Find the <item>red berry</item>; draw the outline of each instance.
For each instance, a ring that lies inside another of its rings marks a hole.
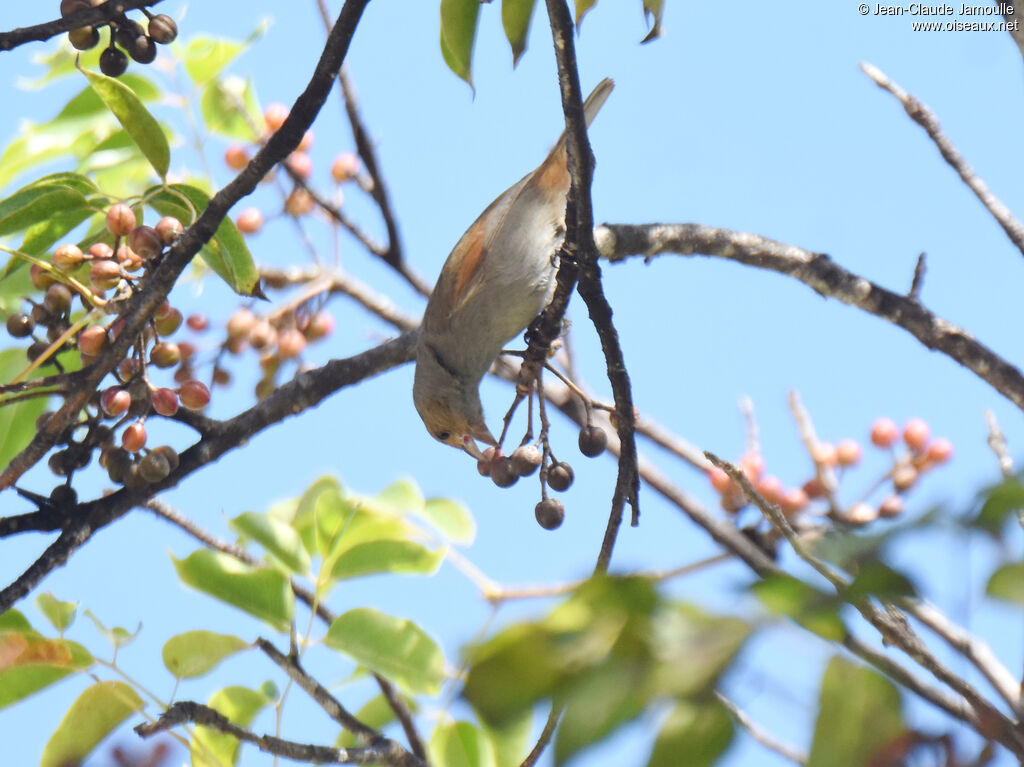
[[[872,427],[870,437],[872,444],[881,448],[887,448],[893,446],[899,437],[899,432],[898,428],[894,422],[887,418],[879,418],[874,423]]]
[[[182,405],[191,410],[199,410],[204,408],[209,404],[211,397],[210,392],[206,385],[199,381],[194,379],[183,382],[179,389],[180,400]]]
[[[125,428],[122,434],[122,445],[126,451],[133,453],[140,451],[145,445],[147,436],[145,428],[141,421],[136,421]]]
[[[138,226],[133,229],[130,235],[129,246],[143,261],[148,260],[160,254],[164,245],[162,238],[155,228],[147,226]]]
[[[756,490],[764,499],[770,503],[780,503],[784,493],[782,484],[779,478],[773,475],[769,475],[762,478],[756,485]]]
[[[916,452],[922,452],[925,448],[928,442],[930,435],[930,428],[924,420],[919,418],[915,418],[908,421],[904,428],[903,437],[906,445]]]
[[[315,202],[309,192],[302,188],[296,188],[287,197],[285,203],[285,211],[290,215],[298,217],[309,213],[314,209]]]
[[[294,327],[282,329],[278,334],[277,344],[278,346],[278,355],[283,359],[291,359],[300,356],[306,347],[306,340],[302,333]]]
[[[305,132],[297,150],[303,152],[308,153],[312,147],[314,142],[314,135],[311,129]]]
[[[54,252],[52,259],[54,267],[61,271],[66,272],[70,271],[78,267],[84,260],[84,254],[78,246],[73,244],[65,244],[58,247]]]
[[[97,260],[98,259],[110,259],[114,257],[114,250],[110,244],[103,242],[98,242],[90,246],[88,253],[89,259]]]
[[[112,417],[116,417],[121,415],[127,411],[131,404],[131,396],[128,391],[119,387],[112,387],[104,391],[101,396],[100,403],[101,407],[106,414]]]
[[[256,322],[256,318],[252,311],[246,308],[242,308],[235,312],[229,319],[226,327],[228,339],[231,340],[241,339],[247,336]]]
[[[899,491],[904,491],[909,489],[916,483],[919,474],[916,468],[910,465],[903,464],[895,468],[892,473],[892,478],[893,486]]]
[[[333,316],[327,312],[321,311],[314,314],[310,319],[303,332],[305,337],[308,341],[314,341],[329,336],[333,331],[335,327],[335,322]],[[252,339],[250,335],[250,341],[252,344]]]
[[[155,228],[162,242],[165,246],[169,246],[183,233],[184,229],[183,225],[177,218],[169,216],[164,216],[157,224]]]
[[[304,152],[298,150],[291,153],[285,161],[288,168],[300,178],[307,179],[311,176],[313,169],[313,165],[311,157]]]
[[[159,388],[152,392],[151,399],[154,411],[160,415],[169,417],[174,415],[178,411],[179,405],[179,399],[176,392],[167,388]]]
[[[765,462],[762,456],[758,453],[748,453],[741,458],[739,463],[739,467],[743,474],[752,484],[756,484],[760,479],[763,474],[765,467]]]
[[[904,503],[902,497],[898,495],[891,495],[884,500],[879,506],[878,512],[881,517],[888,518],[896,517],[902,513],[904,508]]]
[[[844,519],[851,524],[858,525],[864,525],[874,521],[878,518],[880,513],[878,509],[865,502],[858,502],[845,512]]]
[[[809,499],[812,499],[822,497],[825,493],[825,489],[822,483],[817,477],[813,477],[805,482],[802,489]]]
[[[83,354],[94,356],[98,356],[103,350],[107,341],[107,337],[106,328],[99,326],[91,326],[84,329],[79,333],[78,340],[78,347]]]
[[[196,332],[200,332],[205,331],[209,325],[208,317],[204,314],[199,313],[190,315],[186,318],[186,323],[190,329]]]

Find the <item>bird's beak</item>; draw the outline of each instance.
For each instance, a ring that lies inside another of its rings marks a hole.
[[[486,425],[481,422],[479,425],[471,427],[471,436],[476,440],[478,440],[490,446],[497,447],[497,441],[490,432]]]
[[[464,451],[479,461],[485,460],[483,453],[476,444],[470,435],[466,435],[463,439],[462,447]]]

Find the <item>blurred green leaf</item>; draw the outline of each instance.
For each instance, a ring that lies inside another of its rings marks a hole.
[[[172,558],[179,577],[184,583],[217,599],[237,607],[282,631],[288,631],[294,612],[294,597],[288,578],[277,569],[269,567],[255,567],[245,564],[226,554],[203,549],[194,552],[184,559]]]
[[[444,659],[441,649],[422,629],[410,620],[390,616],[370,608],[357,608],[340,615],[331,625],[324,640],[327,645],[348,655],[362,665],[396,683],[409,692],[436,695],[444,678]]]
[[[472,86],[471,64],[479,11],[479,0],[441,0],[440,7],[440,43],[443,57],[446,63],[455,74]]]
[[[236,76],[213,80],[203,89],[200,99],[200,109],[207,127],[212,133],[245,141],[253,141],[258,138],[263,120],[251,81],[246,81]]]
[[[235,292],[245,296],[255,295],[259,277],[258,271],[243,237],[229,217],[224,217],[212,238],[201,251],[204,260]],[[176,216],[185,224],[193,222],[191,216],[181,217],[182,211],[194,209],[198,215],[208,206],[210,198],[202,189],[186,184],[173,184],[163,187],[154,187],[147,191],[145,196],[149,205],[162,215]]]
[[[516,66],[526,47],[530,23],[536,0],[502,0],[501,12],[504,31],[513,53],[513,66]]]
[[[233,723],[241,727],[248,727],[259,711],[273,701],[276,695],[266,689],[254,690],[239,686],[231,686],[218,691],[211,696],[207,705],[220,713]],[[193,767],[231,767],[236,763],[240,744],[234,736],[203,726],[196,726],[190,747]]]
[[[162,659],[166,668],[178,679],[192,678],[204,675],[213,669],[226,658],[249,647],[249,643],[237,637],[204,630],[197,630],[179,634],[170,638],[164,645],[162,651]]]
[[[793,576],[782,573],[769,575],[751,586],[751,590],[771,612],[793,618],[803,627],[827,639],[840,642],[847,633],[839,612],[842,602],[838,597],[825,594]]]
[[[131,643],[138,635],[141,629],[141,622],[133,633],[121,627],[107,628],[91,610],[86,609],[83,614],[91,620],[95,627],[112,646],[116,649]]]
[[[481,721],[482,729],[490,741],[494,752],[496,767],[519,767],[529,750],[529,739],[532,733],[533,717],[532,711],[527,710],[499,726],[493,726]]]
[[[1001,566],[993,573],[986,586],[986,593],[990,596],[1024,606],[1024,562]]]
[[[309,572],[311,563],[309,555],[303,547],[301,538],[294,528],[290,525],[275,519],[267,514],[246,511],[228,522],[231,529],[243,538],[257,541],[277,561],[281,563],[290,573],[305,574]]]
[[[34,631],[17,611],[9,610],[2,618],[0,625],[0,709],[19,701],[69,675],[89,668],[93,663],[93,657],[84,647],[77,643],[62,639],[48,639]]]
[[[980,509],[971,524],[981,529],[996,538],[1000,537],[1006,522],[1009,517],[1018,515],[1024,507],[1024,487],[1018,477],[1009,477],[999,484],[990,488],[982,494],[983,501]]]
[[[28,185],[0,202],[0,236],[24,230],[47,219],[57,213],[71,209],[89,210],[88,202],[81,192],[62,184],[45,183]]]
[[[715,699],[699,703],[681,701],[676,703],[658,733],[647,767],[677,767],[681,754],[686,754],[686,767],[711,767],[725,751],[733,738],[733,724],[725,707]]]
[[[194,83],[199,86],[205,85],[214,79],[238,56],[248,47],[248,41],[240,42],[227,39],[204,36],[193,37],[180,53],[187,73]]]
[[[363,499],[363,505],[374,511],[382,511],[397,516],[401,516],[408,513],[421,513],[425,505],[425,500],[418,486],[411,480],[406,478],[397,481],[389,485],[374,496]]]
[[[918,593],[912,581],[904,574],[878,561],[866,563],[859,568],[854,579],[847,588],[845,596],[850,599],[864,599],[871,597],[887,600],[899,597],[913,597]]]
[[[37,594],[35,602],[37,606],[47,619],[61,635],[73,623],[77,609],[76,603],[57,600],[51,592]]]
[[[428,575],[436,572],[444,558],[446,552],[442,549],[432,551],[419,544],[410,541],[394,540],[378,540],[356,545],[343,551],[333,562],[330,574],[331,578],[339,580],[383,573],[417,574]]]
[[[455,543],[468,544],[472,543],[475,538],[476,530],[475,522],[471,513],[462,503],[446,498],[431,498],[426,501],[422,509],[413,513],[429,522],[433,527],[447,539]]]
[[[873,763],[873,758],[879,750],[904,731],[899,692],[891,682],[872,670],[857,666],[839,657],[833,657],[823,675],[819,711],[807,767],[864,767]]]
[[[143,701],[130,685],[116,681],[104,681],[95,684],[88,688],[74,701],[44,748],[40,763],[41,767],[65,767],[83,762],[88,754],[121,723],[134,713],[143,710]]]
[[[82,70],[92,87],[142,152],[161,179],[165,178],[169,167],[170,153],[168,142],[163,130],[145,107],[137,95],[125,84],[105,75],[87,70]]]
[[[432,734],[428,748],[430,763],[442,767],[496,767],[496,762],[490,742],[479,728],[466,721],[454,722],[446,721],[438,724]]]
[[[7,466],[13,458],[27,446],[36,433],[36,420],[46,410],[48,398],[39,397],[0,406],[0,466]],[[24,349],[12,348],[0,351],[0,383],[10,383],[28,364]]]
[[[383,695],[377,695],[361,707],[356,713],[356,718],[360,721],[376,730],[381,731],[396,718],[394,710]],[[359,739],[351,732],[343,729],[336,740],[335,746],[341,748],[350,748],[359,745]],[[412,704],[407,701],[412,709]]]

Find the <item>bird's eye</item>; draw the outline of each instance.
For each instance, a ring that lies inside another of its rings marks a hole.
[[[451,437],[451,433],[447,431],[440,431],[435,434],[435,437],[442,442],[446,442]]]

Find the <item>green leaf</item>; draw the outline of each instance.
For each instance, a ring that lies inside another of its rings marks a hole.
[[[93,657],[83,646],[67,640],[45,638],[30,628],[21,615],[10,609],[0,625],[0,709],[19,701],[69,675],[89,668],[93,662]]]
[[[165,667],[178,679],[192,678],[204,675],[213,669],[226,658],[251,646],[239,637],[201,630],[179,634],[169,639],[163,646],[162,657]]]
[[[1008,516],[1019,514],[1024,507],[1024,486],[1017,477],[1011,477],[1006,479],[1000,484],[990,488],[984,496],[984,501],[972,524],[987,532],[997,538],[999,538]]]
[[[442,722],[437,726],[432,734],[428,748],[430,763],[442,767],[497,767],[493,750],[489,741],[483,732],[471,723],[461,722]]]
[[[186,71],[194,83],[199,86],[205,85],[214,79],[239,55],[246,49],[247,44],[223,38],[216,38],[205,36],[198,36],[191,39],[181,55]]]
[[[92,87],[145,156],[160,178],[165,178],[169,167],[170,155],[169,145],[161,127],[148,111],[138,97],[128,86],[117,80],[96,72],[82,70]]]
[[[70,209],[79,209],[90,210],[87,201],[83,194],[75,189],[61,184],[35,184],[24,187],[0,202],[0,235],[5,235],[24,230],[47,219],[56,213]]]
[[[356,714],[357,719],[377,731],[381,731],[396,718],[394,710],[383,695],[377,695],[361,707]],[[360,744],[359,739],[351,732],[343,729],[336,740],[335,746],[341,748],[351,748]]]
[[[426,501],[421,511],[414,513],[428,522],[447,539],[455,543],[468,544],[472,543],[475,538],[476,530],[475,522],[471,513],[464,505],[453,500],[445,498],[431,498]]]
[[[254,540],[264,547],[270,555],[290,572],[298,574],[305,574],[309,572],[311,562],[309,555],[303,547],[301,538],[293,527],[266,514],[251,512],[245,512],[229,521],[230,528],[244,538]]]
[[[870,597],[876,597],[880,599],[890,599],[898,597],[912,597],[917,595],[917,591],[912,581],[904,574],[878,561],[871,561],[861,566],[855,577],[846,590],[845,597],[852,599],[864,599]]]
[[[993,573],[986,586],[986,593],[990,596],[1024,606],[1024,562],[1003,565]]]
[[[532,711],[527,710],[499,726],[493,726],[482,721],[482,727],[491,743],[495,756],[496,767],[519,767],[529,750],[529,739],[532,732],[533,716]]]
[[[224,217],[213,237],[202,249],[201,254],[210,267],[237,293],[246,296],[253,296],[258,284],[259,274],[243,237],[229,217]],[[188,184],[172,184],[164,187],[154,187],[146,192],[147,201],[158,213],[177,217],[184,223],[190,224],[195,219],[190,215],[181,216],[193,209],[198,215],[207,207],[210,198],[204,191]]]
[[[144,703],[133,688],[123,682],[106,681],[97,683],[86,689],[71,705],[44,749],[40,763],[40,767],[64,767],[71,764],[80,764],[104,738],[131,715],[143,709]]]
[[[231,686],[218,691],[212,695],[207,704],[240,727],[248,727],[258,712],[277,697],[272,685],[265,685],[259,691],[239,686]],[[190,746],[193,767],[231,767],[236,763],[240,743],[234,736],[203,726],[197,726]]]
[[[432,551],[419,544],[410,541],[392,540],[382,540],[363,543],[343,551],[334,561],[329,575],[334,579],[344,579],[382,573],[396,573],[430,575],[437,571],[445,555],[444,549]]]
[[[472,86],[471,65],[479,11],[479,0],[441,0],[440,7],[440,45],[445,62],[456,75]]]
[[[504,31],[513,53],[513,66],[516,66],[526,47],[530,23],[536,0],[502,0],[501,12]]]
[[[590,11],[592,7],[596,4],[597,0],[575,0],[575,21],[577,29],[578,30],[586,13]]]
[[[141,630],[141,622],[133,633],[121,627],[107,628],[91,610],[86,609],[83,614],[91,620],[96,628],[113,647],[117,649],[130,643],[136,638]]]
[[[40,593],[36,598],[36,605],[53,626],[62,634],[73,623],[76,613],[77,607],[76,603],[57,600],[51,592]]]
[[[899,691],[893,684],[876,672],[853,664],[839,657],[834,657],[829,663],[822,680],[819,711],[807,767],[862,767],[873,763],[873,758],[884,746],[904,732]]]
[[[212,81],[204,89],[200,98],[200,109],[207,127],[212,133],[245,141],[253,141],[258,138],[263,119],[251,83],[238,77],[228,77]]]
[[[374,496],[364,500],[364,505],[374,511],[381,511],[398,516],[408,513],[418,513],[423,510],[425,503],[422,493],[417,485],[411,479],[401,479],[391,484]]]
[[[612,656],[608,661],[601,664],[576,680],[572,686],[563,716],[556,735],[554,752],[556,765],[563,764],[585,747],[595,744],[623,724],[634,719],[640,714],[648,700],[650,689],[644,684],[647,668],[635,664],[624,658]]]
[[[771,612],[793,618],[803,627],[827,639],[840,642],[847,633],[839,613],[841,602],[837,597],[825,594],[791,575],[779,573],[767,576],[762,580],[753,584],[751,590]]]
[[[325,638],[327,645],[348,655],[362,665],[393,681],[409,692],[437,695],[444,677],[444,659],[441,649],[423,630],[410,620],[390,616],[370,608],[358,608],[342,614],[331,625]]]
[[[647,767],[676,767],[679,763],[679,754],[686,754],[686,767],[711,767],[725,751],[733,738],[733,727],[729,714],[723,705],[715,699],[703,703],[677,702],[658,733]]]
[[[19,611],[13,608],[9,608],[6,612],[0,614],[0,632],[11,631],[22,633],[28,633],[37,636],[40,634],[33,629],[27,618]]]
[[[36,433],[36,420],[46,410],[48,398],[39,397],[0,406],[0,466],[7,466],[13,458],[27,446]],[[27,366],[28,362],[22,349],[13,348],[0,351],[0,382],[9,383]]]
[[[282,631],[288,631],[294,612],[294,597],[288,578],[277,569],[269,567],[255,567],[245,564],[226,554],[203,549],[194,552],[184,559],[172,558],[179,577],[184,583],[213,597],[238,608]]]

